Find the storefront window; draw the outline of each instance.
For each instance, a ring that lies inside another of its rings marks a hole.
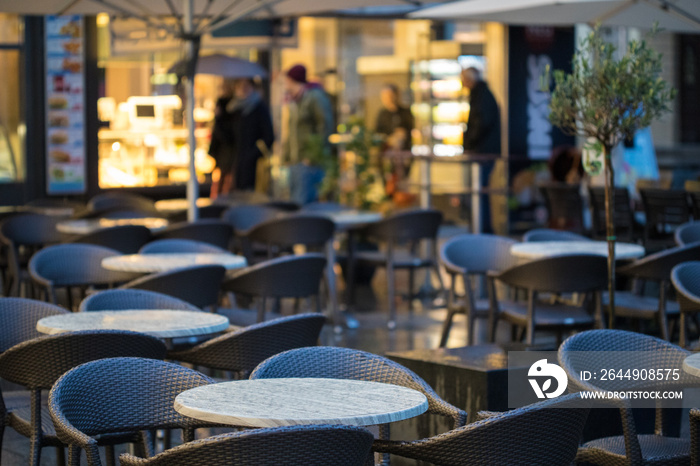
[[[21,74],[22,53],[21,48],[22,26],[21,21],[17,16],[0,14],[0,68],[3,72],[3,78],[0,87],[0,183],[17,182],[24,179],[24,139],[25,131],[24,116],[21,98],[22,93]]]

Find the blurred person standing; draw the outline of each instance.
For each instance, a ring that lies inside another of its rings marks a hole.
[[[411,132],[414,127],[414,118],[409,108],[400,104],[400,91],[396,85],[387,82],[383,87],[380,93],[382,108],[377,117],[376,132],[385,137],[383,148],[386,151],[411,151]],[[397,158],[391,164],[391,174],[385,182],[386,194],[392,196],[397,190],[397,185],[408,176],[411,164],[411,156]]]
[[[210,198],[215,199],[218,195],[227,194],[232,188],[232,172],[234,157],[234,153],[230,133],[231,122],[232,114],[226,109],[233,100],[234,86],[231,80],[224,79],[223,83],[220,89],[220,95],[216,102],[214,122],[212,129],[209,153],[216,161],[216,167],[212,173],[212,184]]]
[[[290,192],[292,200],[302,205],[316,200],[318,196],[317,186],[322,181],[324,174],[323,169],[317,165],[313,167],[312,162],[320,162],[311,158],[310,151],[321,151],[328,157],[332,156],[328,139],[333,130],[334,120],[330,100],[320,84],[308,82],[306,67],[299,64],[290,68],[285,75],[285,83],[286,99],[289,111],[287,138],[283,145],[283,160],[290,164]],[[314,149],[313,145],[321,145]]]

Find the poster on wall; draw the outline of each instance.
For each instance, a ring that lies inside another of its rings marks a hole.
[[[77,15],[68,16],[47,16],[45,21],[46,41],[45,47],[46,83],[46,114],[47,194],[52,195],[84,193],[86,189],[85,136],[84,49],[84,25],[82,17]]]

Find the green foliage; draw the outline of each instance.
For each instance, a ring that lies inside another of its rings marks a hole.
[[[605,154],[625,138],[632,138],[635,132],[650,125],[653,120],[670,110],[669,103],[675,96],[675,90],[661,78],[662,64],[661,55],[653,50],[645,40],[629,42],[627,52],[619,59],[614,58],[618,48],[604,40],[598,26],[580,45],[573,59],[573,70],[570,75],[560,70],[554,72],[555,88],[551,95],[549,120],[568,134],[594,139],[600,143]]]

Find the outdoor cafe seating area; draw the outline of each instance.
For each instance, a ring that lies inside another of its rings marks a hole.
[[[693,464],[700,462],[700,409],[667,407],[659,400],[656,410],[634,408],[623,399],[602,410],[587,405],[579,392],[610,389],[602,380],[581,380],[582,352],[602,367],[615,367],[609,352],[648,355],[647,367],[678,367],[677,379],[635,384],[635,390],[700,388],[700,360],[692,355],[700,334],[700,230],[693,192],[643,189],[638,214],[624,196],[616,213],[630,220],[617,222],[615,306],[610,308],[607,243],[600,240],[599,196],[590,191],[592,232],[570,219],[584,212],[563,195],[547,195],[551,228],[537,228],[516,237],[474,233],[447,223],[437,209],[415,208],[383,214],[321,202],[303,206],[265,198],[233,196],[200,203],[200,219],[188,223],[181,200],[155,201],[135,194],[107,192],[84,204],[47,200],[4,210],[0,221],[2,297],[0,303],[0,435],[3,461],[34,464],[143,465],[309,464],[318,465],[417,464],[460,465]],[[507,370],[507,351],[552,351],[568,379],[568,393],[514,409],[478,402],[503,398],[506,391],[531,389],[483,384],[460,400],[430,372],[453,370],[417,359],[413,370],[395,361],[397,354],[407,361],[416,349],[474,371]]]

